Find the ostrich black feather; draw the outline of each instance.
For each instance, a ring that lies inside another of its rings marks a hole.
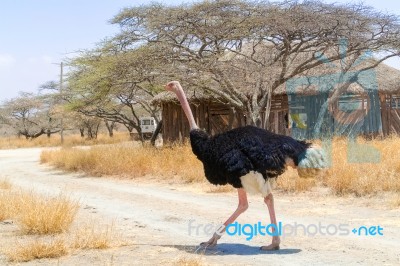
[[[210,183],[217,185],[231,184],[235,188],[242,188],[241,177],[252,171],[259,172],[265,179],[270,178],[274,178],[282,174],[285,170],[286,159],[291,158],[296,166],[297,166],[301,157],[312,144],[296,140],[290,137],[276,134],[253,126],[245,126],[228,131],[214,136],[210,136],[202,130],[197,129],[190,131],[190,139],[193,152],[203,164],[206,177]]]

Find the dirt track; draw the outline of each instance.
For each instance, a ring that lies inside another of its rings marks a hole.
[[[182,185],[168,185],[166,181],[161,184],[151,181],[129,181],[101,178],[85,177],[81,175],[63,173],[39,164],[40,149],[20,149],[18,150],[0,150],[0,178],[7,178],[17,186],[45,193],[57,193],[63,191],[80,200],[82,208],[81,212],[90,212],[102,221],[114,221],[116,228],[128,241],[128,245],[103,251],[85,251],[75,253],[57,260],[43,260],[26,263],[30,265],[50,265],[58,262],[62,265],[136,265],[173,264],[179,257],[196,258],[206,264],[251,265],[284,265],[365,264],[400,265],[400,211],[379,205],[380,199],[366,199],[340,198],[309,193],[297,195],[284,195],[277,193],[275,199],[278,220],[285,224],[318,225],[336,227],[340,224],[347,224],[346,228],[351,229],[362,226],[379,226],[383,228],[383,236],[358,236],[350,231],[348,235],[325,235],[305,236],[300,228],[297,236],[287,236],[282,239],[281,250],[272,252],[259,252],[259,246],[270,243],[270,237],[258,236],[249,241],[245,241],[245,236],[223,236],[217,248],[195,252],[198,243],[209,238],[204,231],[204,227],[199,227],[197,236],[196,229],[199,224],[218,223],[224,221],[236,207],[236,193],[217,194],[204,192],[198,187],[190,187]],[[250,209],[237,220],[241,223],[268,223],[268,212],[260,196],[250,196]],[[0,255],[0,264],[6,264],[5,257]],[[0,229],[8,225],[0,223]],[[193,229],[189,233],[189,223]]]

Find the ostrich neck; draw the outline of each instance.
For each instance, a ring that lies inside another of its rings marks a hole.
[[[181,104],[183,110],[188,120],[190,126],[190,130],[197,129],[198,129],[198,127],[196,123],[191,110],[185,94],[182,88],[181,87],[177,90],[176,94],[178,99]]]

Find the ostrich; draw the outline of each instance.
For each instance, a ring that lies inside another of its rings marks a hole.
[[[211,137],[197,126],[184,92],[178,81],[171,81],[164,87],[168,90],[175,93],[190,124],[190,140],[193,152],[203,164],[205,175],[208,181],[215,185],[222,185],[229,184],[237,189],[238,197],[238,207],[228,219],[221,225],[207,242],[200,243],[203,247],[215,246],[229,224],[233,223],[248,207],[247,192],[256,192],[261,193],[268,208],[271,224],[277,225],[270,179],[275,178],[283,173],[287,166],[302,167],[303,171],[307,168],[317,169],[326,167],[326,161],[322,150],[308,143],[296,140],[290,137],[272,133],[263,129],[252,126],[239,127]],[[262,250],[278,250],[280,243],[279,235],[274,235],[271,244],[260,248]]]

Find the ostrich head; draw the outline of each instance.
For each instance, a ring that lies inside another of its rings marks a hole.
[[[171,81],[165,85],[165,89],[169,91],[174,92],[177,96],[178,99],[181,104],[183,110],[188,120],[190,127],[191,130],[198,129],[198,127],[196,123],[191,110],[185,94],[182,87],[178,81]]]
[[[297,168],[298,173],[300,178],[317,178],[321,177],[325,174],[329,164],[327,157],[324,150],[318,145],[314,144],[308,148],[304,154],[302,159],[301,159]]]
[[[165,85],[165,89],[169,91],[173,92],[177,94],[178,93],[182,90],[182,88],[179,82],[177,81],[173,81],[169,82],[169,83]]]

